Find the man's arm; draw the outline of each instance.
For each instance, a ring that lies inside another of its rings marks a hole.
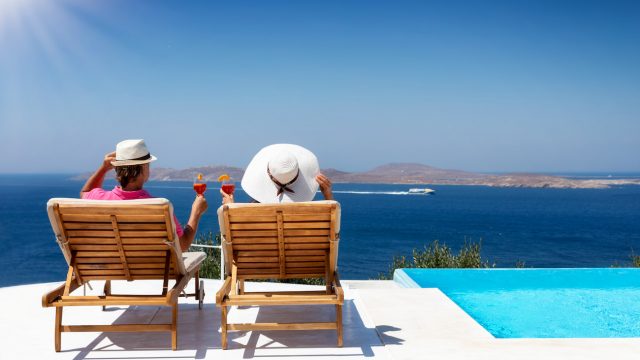
[[[109,170],[114,169],[110,162],[115,160],[115,151],[106,155],[105,156],[103,162],[99,168],[92,174],[83,187],[80,192],[81,199],[84,195],[84,194],[96,188],[101,188],[106,174]]]
[[[180,238],[180,243],[182,251],[187,251],[194,239],[197,231],[198,224],[200,220],[202,215],[208,209],[208,205],[204,196],[196,196],[192,206],[192,210],[187,224],[185,225],[183,230],[183,234]]]

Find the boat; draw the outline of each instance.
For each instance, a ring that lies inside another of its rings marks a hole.
[[[430,195],[435,195],[435,190],[427,188],[412,188],[408,190],[409,195],[410,194]]]

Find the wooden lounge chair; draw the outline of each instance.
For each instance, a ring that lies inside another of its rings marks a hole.
[[[335,200],[314,202],[281,204],[231,204],[220,207],[218,211],[226,266],[230,271],[216,297],[216,305],[221,307],[222,348],[227,349],[227,332],[233,330],[337,330],[337,345],[342,347],[342,308],[344,296],[339,280],[337,268],[340,216],[340,206]],[[335,304],[336,322],[227,324],[228,306],[313,305],[320,304]],[[244,292],[244,283],[245,279],[296,279],[299,278],[324,278],[327,289],[320,291],[272,292]]]
[[[177,336],[178,296],[194,296],[202,304],[204,292],[199,276],[199,267],[207,254],[200,252],[190,252],[182,253],[173,220],[173,208],[167,199],[158,199],[111,201],[69,199],[50,199],[47,205],[47,210],[56,238],[69,266],[65,283],[43,296],[42,307],[56,307],[55,326],[55,351],[61,351],[61,332],[104,332],[108,331],[125,332],[171,332],[171,346],[174,351],[177,347]],[[62,325],[63,307],[68,306],[109,306],[114,305],[143,305],[172,307],[172,322],[167,324],[80,325]],[[111,293],[111,280],[137,281],[136,280],[163,280],[156,294],[140,295],[115,295]],[[105,280],[103,296],[86,296],[71,294],[74,290],[92,280]],[[182,294],[189,281],[196,276],[195,294]],[[169,280],[175,280],[175,285],[169,290]]]

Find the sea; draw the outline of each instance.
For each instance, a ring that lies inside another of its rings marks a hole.
[[[527,267],[596,267],[629,266],[632,254],[640,254],[640,186],[631,185],[600,189],[497,188],[482,186],[427,186],[436,191],[435,195],[415,195],[407,193],[414,185],[381,184],[334,184],[334,195],[342,209],[341,239],[339,253],[339,268],[342,279],[370,279],[388,271],[394,256],[410,256],[413,249],[422,249],[434,240],[445,243],[456,251],[467,241],[480,242],[483,257],[497,267],[513,267],[518,263]],[[21,175],[0,175],[0,287],[41,282],[63,281],[67,266],[57,245],[46,214],[47,199],[54,197],[78,197],[82,182],[67,174],[49,174]],[[174,205],[177,217],[185,224],[195,195],[190,182],[164,182],[150,181],[144,187],[154,196],[168,198]],[[210,184],[206,194],[210,207],[198,227],[198,233],[219,232],[215,209],[221,204],[217,184]],[[574,178],[640,178],[640,174],[563,174]],[[235,199],[240,202],[249,200],[238,185]],[[104,188],[112,188],[115,182],[106,180]]]

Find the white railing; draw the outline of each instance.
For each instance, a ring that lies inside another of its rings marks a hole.
[[[222,246],[218,245],[213,245],[197,244],[193,244],[192,242],[191,246],[193,247],[208,248],[213,248],[220,249],[220,279],[224,281],[224,270],[225,272],[224,263],[225,263],[224,259]]]

